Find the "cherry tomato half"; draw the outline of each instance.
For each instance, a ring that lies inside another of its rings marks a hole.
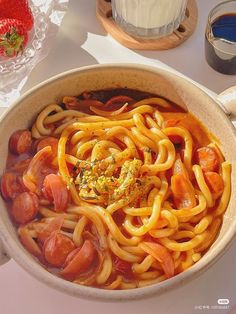
[[[54,174],[50,174],[45,177],[43,185],[43,191],[44,195],[49,201],[53,201],[54,203],[54,210],[57,212],[61,212],[66,210],[68,203],[69,199],[69,195],[66,184],[65,184],[59,176]]]
[[[95,253],[96,251],[94,246],[90,240],[85,240],[84,244],[83,245],[80,250],[76,249],[76,253],[71,252],[72,256],[68,256],[68,261],[67,259],[65,263],[65,267],[60,274],[65,278],[68,280],[73,280],[79,275],[84,272],[88,270],[88,269],[92,263],[95,257]]]
[[[38,142],[37,147],[37,151],[38,151],[42,149],[47,146],[51,146],[53,155],[55,156],[57,155],[58,143],[58,139],[54,137],[46,137],[42,139]]]
[[[201,166],[202,170],[206,172],[217,171],[217,170],[219,166],[219,162],[217,154],[213,148],[209,147],[203,147],[196,150],[195,158],[198,164]]]

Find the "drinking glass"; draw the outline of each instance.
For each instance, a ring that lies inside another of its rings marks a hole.
[[[187,0],[117,0],[112,0],[112,11],[113,17],[118,25],[126,32],[136,37],[153,38],[157,38],[169,35],[176,29],[177,29],[185,16],[185,12],[187,4]]]

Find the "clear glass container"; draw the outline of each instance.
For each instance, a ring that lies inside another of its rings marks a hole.
[[[178,28],[180,24],[183,20],[185,16],[185,12],[187,4],[187,0],[112,0],[112,11],[113,17],[118,25],[126,32],[133,36],[137,37],[150,38],[159,38],[171,34],[174,30]]]
[[[20,96],[20,92],[27,80],[32,70],[42,59],[46,57],[55,41],[56,35],[62,21],[64,14],[66,13],[69,0],[30,0],[30,6],[34,19],[34,25],[32,29],[29,33],[29,41],[23,52],[17,56],[12,58],[8,58],[0,57],[0,107],[8,107],[14,100]]]
[[[236,75],[236,0],[231,0],[229,1],[225,1],[219,4],[211,10],[209,14],[206,28],[205,39],[205,53],[206,59],[208,63],[212,68],[221,73],[225,74]]]

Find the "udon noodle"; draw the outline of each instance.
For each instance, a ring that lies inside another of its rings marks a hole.
[[[9,140],[9,154],[6,170],[2,177],[1,184],[2,195],[7,202],[10,214],[17,227],[20,240],[27,250],[36,257],[45,268],[63,278],[79,284],[93,286],[106,289],[128,289],[142,287],[168,279],[186,270],[201,259],[203,255],[210,247],[218,234],[230,195],[230,186],[231,166],[224,158],[216,140],[193,115],[184,111],[165,99],[152,95],[123,89],[92,92],[85,92],[78,97],[64,97],[62,104],[50,104],[41,111],[30,130],[21,130],[14,133]]]

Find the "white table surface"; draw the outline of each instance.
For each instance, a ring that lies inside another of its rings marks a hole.
[[[125,303],[106,303],[84,300],[68,296],[50,288],[31,277],[12,260],[0,268],[0,314],[68,314],[73,313],[88,314],[97,313],[108,314],[133,313],[138,314],[179,313],[188,314],[200,312],[212,312],[236,313],[236,309],[232,310],[236,304],[236,273],[235,269],[236,251],[236,239],[231,247],[223,257],[205,273],[195,280],[168,293],[151,299]],[[236,77],[223,75],[216,72],[207,65],[204,56],[204,32],[207,15],[211,8],[221,1],[218,0],[198,0],[199,12],[199,20],[197,28],[193,36],[180,46],[172,50],[159,52],[139,51],[132,51],[122,46],[106,34],[97,21],[95,15],[95,0],[70,0],[69,8],[50,54],[33,70],[23,91],[27,90],[38,83],[60,72],[74,68],[99,63],[122,62],[142,63],[167,68],[168,66],[182,73],[213,91],[218,93],[231,86],[236,84]],[[203,309],[203,306],[215,306],[219,298],[229,298],[231,310]],[[0,107],[0,112],[6,110]]]

